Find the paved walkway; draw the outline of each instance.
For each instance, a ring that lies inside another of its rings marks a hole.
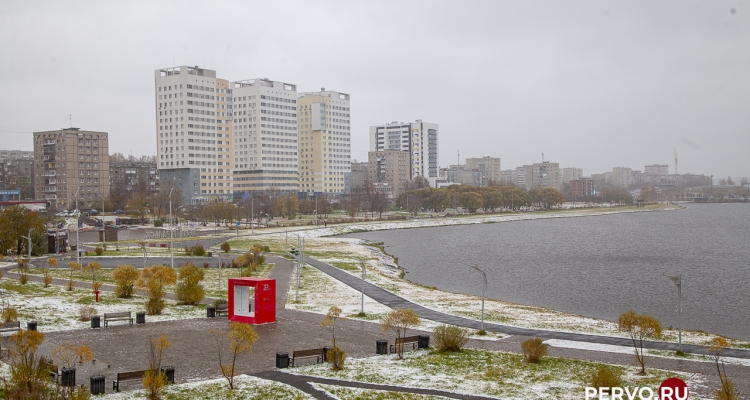
[[[480,321],[452,315],[429,309],[407,300],[370,283],[365,283],[364,293],[374,300],[392,308],[410,308],[417,312],[422,318],[437,322],[479,330],[481,326]],[[630,347],[634,344],[630,339],[617,337],[595,335],[524,328],[485,322],[484,327],[485,331],[497,332],[512,335],[539,337],[546,339],[555,339]],[[363,287],[361,279],[339,269],[309,257],[304,257],[305,262],[358,291]],[[643,348],[676,351],[679,346],[675,343],[644,341]],[[723,356],[750,359],[750,350],[736,349],[724,349]],[[706,350],[701,346],[683,344],[682,350],[688,353],[704,355]]]

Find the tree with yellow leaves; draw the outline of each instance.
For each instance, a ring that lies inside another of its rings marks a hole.
[[[50,275],[50,269],[52,266],[56,266],[58,265],[58,261],[54,258],[48,258],[47,263],[48,267],[43,270],[44,276],[44,287],[49,287],[52,282],[53,279]]]
[[[717,371],[721,382],[721,387],[715,393],[714,398],[718,400],[734,400],[739,399],[733,381],[727,377],[724,363],[722,356],[723,350],[729,346],[729,342],[724,337],[715,337],[709,341],[704,345],[706,352]]]
[[[342,310],[335,306],[331,306],[328,311],[325,318],[321,322],[319,325],[332,328],[332,341],[333,347],[328,351],[326,359],[331,363],[331,368],[334,370],[343,370],[346,356],[345,351],[336,345],[335,330],[335,326],[338,319],[342,319],[341,314]]]
[[[210,330],[216,339],[220,367],[222,374],[227,380],[231,389],[234,389],[234,379],[236,372],[236,363],[239,356],[245,353],[252,351],[252,345],[258,340],[258,335],[250,325],[241,323],[231,322],[228,333],[216,330]],[[230,362],[226,364],[222,361],[222,353],[220,340],[225,334],[229,342],[229,358]]]
[[[634,310],[630,310],[621,314],[618,319],[618,330],[627,333],[630,337],[634,345],[636,362],[641,366],[641,374],[645,374],[645,355],[643,347],[644,340],[661,336],[661,325],[658,319],[652,316],[643,314],[637,314]]]
[[[144,375],[143,386],[147,390],[149,399],[154,400],[160,400],[164,386],[168,383],[166,373],[161,368],[164,351],[173,344],[167,340],[166,336],[162,335],[158,339],[153,339],[150,344],[149,361],[149,368]]]
[[[160,315],[165,306],[164,297],[166,293],[164,289],[165,286],[174,284],[176,280],[175,270],[168,266],[160,265],[155,265],[143,269],[137,282],[136,287],[143,292],[148,298],[146,305],[146,310],[149,315]]]
[[[406,336],[408,329],[416,327],[420,324],[420,319],[418,314],[412,309],[401,308],[397,308],[387,314],[380,319],[380,323],[381,329],[385,331],[392,330],[397,334],[397,339],[400,339]],[[403,345],[399,345],[395,347],[399,359],[403,359]]]
[[[101,265],[97,262],[90,262],[85,265],[83,269],[84,272],[89,273],[90,271],[92,278],[92,290],[97,291],[101,287],[102,283],[96,280],[96,274],[97,271],[101,270]]]
[[[81,265],[76,262],[72,261],[67,264],[67,267],[68,265],[70,271],[70,275],[68,284],[67,289],[68,291],[72,291],[75,284],[73,280],[73,274],[75,271],[79,271],[81,269]]]
[[[135,284],[139,277],[140,272],[133,265],[121,265],[114,269],[112,274],[116,284],[116,293],[118,297],[129,298],[133,295]]]

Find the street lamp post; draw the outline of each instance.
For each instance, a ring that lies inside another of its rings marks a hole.
[[[169,227],[170,231],[170,252],[171,264],[171,268],[174,268],[173,249],[173,229],[172,225],[173,221],[172,216],[172,202],[171,198],[173,191],[174,187],[170,189],[169,198],[169,205],[170,223]]]
[[[487,279],[485,270],[481,269],[476,265],[471,265],[471,267],[481,273],[483,277],[483,290],[482,297],[481,320],[481,330],[484,331],[484,315],[485,297],[487,285]]]
[[[362,278],[361,299],[361,314],[364,315],[364,291],[366,275],[366,268],[363,260],[362,259],[358,259],[360,263],[362,270]]]
[[[678,310],[677,308],[678,314],[678,345],[679,351],[682,351],[681,324],[681,274],[674,276],[666,276],[674,282],[677,287],[678,291]]]
[[[79,229],[80,231],[79,224],[80,224],[79,219],[80,218],[78,210],[78,194],[80,190],[80,186],[75,193],[75,204],[76,226],[76,254],[77,262],[80,267],[81,261],[80,256],[82,251],[79,239]],[[82,272],[82,267],[81,270]]]
[[[27,239],[28,243],[28,255],[29,263],[31,258],[32,243],[31,236],[31,232],[35,229],[31,228],[30,228],[28,232],[28,236],[25,237],[23,236],[20,237],[23,238]]]
[[[251,219],[250,223],[251,227],[251,234],[254,234],[254,227],[253,223],[254,217],[254,197],[251,197]]]

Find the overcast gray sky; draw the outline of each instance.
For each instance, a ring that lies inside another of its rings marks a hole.
[[[440,165],[455,164],[459,149],[462,164],[466,157],[501,156],[503,170],[545,159],[561,163],[561,167],[581,167],[586,175],[625,166],[640,170],[648,163],[668,164],[674,173],[673,147],[677,148],[680,173],[703,173],[723,177],[750,176],[750,2],[746,1],[364,1],[118,1],[1,1],[0,6],[0,148],[32,150],[31,132],[69,127],[68,114],[72,114],[73,126],[110,133],[110,153],[156,154],[153,70],[178,65],[196,65],[216,70],[219,77],[230,80],[265,78],[297,84],[299,91],[334,90],[351,94],[352,158],[366,160],[369,125],[419,119],[440,124]]]

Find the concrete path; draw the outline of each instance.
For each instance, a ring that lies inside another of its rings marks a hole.
[[[365,283],[364,293],[374,300],[392,308],[408,308],[417,312],[422,318],[442,323],[479,330],[481,326],[480,321],[452,315],[429,309],[407,300],[370,283]],[[615,337],[524,328],[485,322],[484,327],[485,331],[497,332],[512,335],[516,335],[592,343],[631,347],[633,343],[630,339]],[[361,279],[339,269],[309,257],[304,257],[305,262],[358,291],[363,287]],[[679,346],[675,343],[644,341],[643,348],[676,351]],[[750,359],[750,350],[736,349],[724,349],[723,356]],[[683,344],[682,348],[684,352],[702,355],[706,354],[702,346]]]

